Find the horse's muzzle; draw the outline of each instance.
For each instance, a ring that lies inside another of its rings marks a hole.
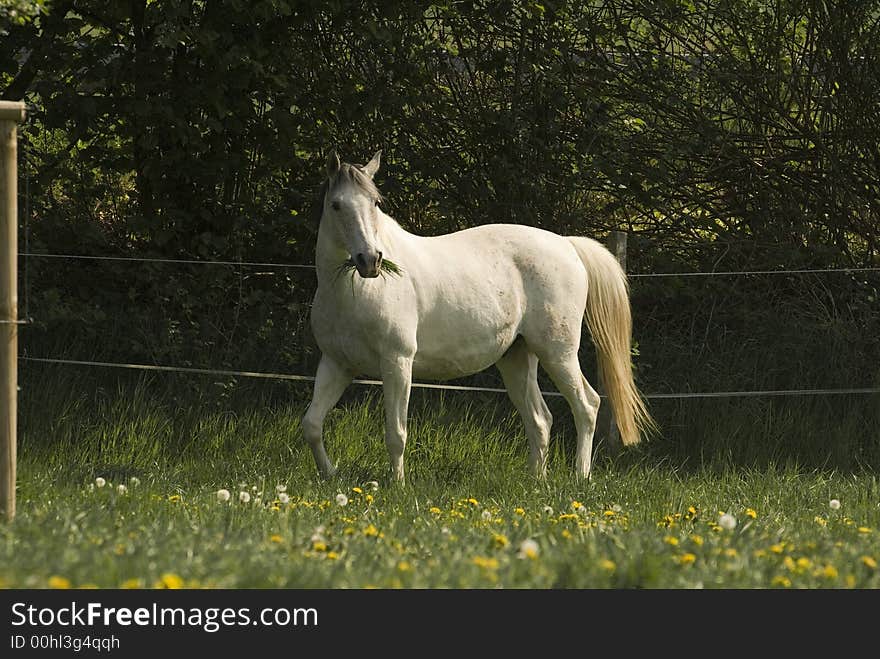
[[[383,256],[381,251],[377,251],[375,254],[369,255],[362,253],[358,253],[355,257],[354,262],[359,275],[364,278],[375,278],[379,276],[382,262]]]

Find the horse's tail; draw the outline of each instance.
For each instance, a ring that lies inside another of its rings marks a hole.
[[[575,248],[587,272],[588,290],[585,318],[597,351],[597,357],[603,385],[611,404],[623,445],[631,445],[639,442],[642,432],[654,432],[657,428],[635,384],[632,371],[631,350],[632,321],[629,297],[629,290],[626,274],[612,253],[597,241],[583,237],[567,237]]]

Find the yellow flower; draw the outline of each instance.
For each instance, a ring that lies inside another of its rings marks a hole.
[[[784,544],[780,543],[776,543],[778,544],[771,545],[769,549],[772,553],[779,554],[783,553],[784,549]]]
[[[723,554],[727,557],[734,558],[738,556],[738,551],[734,548],[726,548],[723,552]]]
[[[796,565],[794,559],[791,558],[791,556],[786,556],[783,560],[783,565],[788,569],[792,571],[795,570]]]
[[[49,588],[56,589],[71,589],[71,582],[67,578],[56,575],[54,575],[48,578],[48,584]]]
[[[494,546],[498,548],[502,548],[506,547],[509,543],[508,539],[505,535],[501,534],[493,534],[492,542]]]
[[[760,549],[753,551],[753,555],[758,558],[761,558],[767,555],[767,554],[766,550]]]
[[[476,556],[472,558],[472,563],[480,568],[492,570],[499,568],[499,563],[497,559],[489,557]]]
[[[561,534],[563,538],[569,539],[573,537],[571,533],[568,529],[563,529],[562,533]]]
[[[522,507],[518,507],[514,509],[514,513],[518,515],[523,516],[525,515],[525,511]]]
[[[363,492],[362,488],[358,487],[353,487],[352,490],[353,492],[358,494],[362,494]]]
[[[184,583],[182,578],[173,573],[164,573],[156,584],[155,588],[174,589],[181,589]]]
[[[848,574],[845,578],[846,585],[851,588],[853,588],[854,587],[856,583],[856,579],[854,575],[850,574]]]
[[[312,545],[312,549],[317,552],[323,552],[327,550],[327,546],[325,542],[319,540],[315,540]]]
[[[697,534],[693,534],[689,537],[693,543],[698,546],[702,546],[704,542],[704,541],[703,537]]]
[[[868,534],[872,532],[871,528],[864,526],[858,527],[858,533]]]
[[[603,569],[609,572],[613,572],[616,568],[616,564],[612,561],[608,559],[603,559],[599,561],[599,566]]]
[[[325,555],[327,559],[332,560],[336,560],[339,558],[339,554],[337,552],[333,551],[329,551]]]
[[[574,514],[568,514],[564,513],[559,515],[558,518],[561,522],[563,520],[574,519],[578,519],[578,515]]]
[[[754,509],[748,508],[747,508],[745,512],[746,516],[751,518],[754,519],[757,517],[757,513]]]
[[[581,502],[574,500],[576,501],[572,501],[571,506],[572,510],[577,510],[583,507],[583,505]]]
[[[679,543],[679,539],[673,536],[666,536],[663,538],[663,542],[669,545],[673,546],[677,546]]]
[[[805,557],[797,558],[796,564],[799,569],[804,570],[809,568],[812,564],[809,558]]]
[[[871,569],[876,569],[878,564],[876,560],[873,557],[865,555],[860,558],[862,564]]]
[[[771,581],[771,586],[778,586],[782,587],[787,588],[791,586],[791,581],[786,576],[778,575],[773,577]]]
[[[678,557],[677,560],[681,565],[688,565],[693,564],[696,560],[696,556],[692,553],[685,553]]]
[[[131,578],[124,581],[120,586],[121,589],[138,589],[142,588],[142,581],[137,578]]]
[[[469,503],[473,506],[478,506],[479,504],[478,500],[474,499],[476,498],[471,497],[466,500],[468,504]]]
[[[827,520],[823,518],[820,516],[815,516],[814,518],[814,522],[823,527],[827,526]]]
[[[277,534],[274,534],[269,537],[270,542],[275,543],[281,543],[283,540],[282,536]]]
[[[371,494],[366,494],[364,498],[367,504],[368,503],[369,504],[373,502],[374,500],[374,496]]]
[[[402,572],[405,572],[412,571],[412,567],[411,564],[405,561],[400,561],[397,565],[397,569]]]
[[[821,575],[826,578],[831,579],[836,579],[838,576],[838,570],[834,566],[830,565],[825,565],[821,571]]]
[[[176,494],[168,496],[168,501],[173,503],[175,502],[179,502],[181,501],[181,497],[179,494]]]
[[[438,507],[434,506],[430,508],[429,507],[429,512],[433,514],[437,515],[441,514],[441,509]]]
[[[372,524],[370,524],[363,530],[363,534],[368,537],[378,537],[379,533],[378,529]]]
[[[603,514],[607,518],[611,518],[615,516],[616,512],[613,510],[605,510]]]

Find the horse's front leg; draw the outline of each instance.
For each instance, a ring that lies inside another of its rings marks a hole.
[[[352,379],[351,374],[329,357],[325,355],[321,358],[316,374],[313,398],[309,407],[302,421],[302,425],[304,437],[311,449],[318,469],[321,475],[326,478],[333,476],[337,470],[328,458],[323,441],[323,425],[326,415],[336,404]]]
[[[407,436],[407,418],[412,376],[412,357],[400,357],[383,361],[381,369],[382,373],[385,413],[385,441],[389,456],[393,480],[403,483],[405,479],[403,459]]]

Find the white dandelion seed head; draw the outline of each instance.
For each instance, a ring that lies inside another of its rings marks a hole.
[[[837,499],[831,499],[829,502],[829,506],[832,510],[836,510],[840,509],[841,506],[841,502]]]
[[[117,492],[120,494],[125,494],[127,491],[127,486],[123,484],[119,484],[117,487]]]
[[[131,486],[136,487],[141,484],[139,483],[141,482],[139,478],[135,476],[132,476],[129,481]]]
[[[372,491],[377,491],[379,488],[379,483],[376,481],[368,481],[365,486],[369,487]]]
[[[243,503],[249,503],[251,499],[251,498],[250,494],[246,491],[241,491],[239,494],[239,500]]]
[[[492,519],[493,517],[492,513],[488,510],[483,510],[481,514],[481,517],[483,521],[488,521]]]
[[[256,492],[258,489],[259,488],[255,485],[254,484],[251,488],[252,491]]]
[[[105,479],[101,477],[97,477],[95,480],[95,486],[100,488],[105,486],[106,485],[106,481]]]
[[[286,492],[287,488],[287,485],[283,484],[279,484],[277,485],[276,485],[275,489],[277,493],[281,493]]]
[[[278,495],[278,498],[280,502],[280,503],[285,504],[289,503],[290,499],[289,495],[283,492]]]
[[[255,505],[259,505],[262,503],[262,499],[259,496],[255,498],[254,499],[253,501]]]
[[[221,503],[229,501],[231,497],[231,493],[226,489],[219,489],[215,494],[217,501]]]
[[[529,538],[522,541],[519,547],[519,550],[517,556],[520,558],[536,558],[540,550],[538,543],[533,539]]]
[[[552,516],[554,513],[554,509],[550,506],[548,505],[543,507],[543,512],[544,514]]]
[[[724,529],[729,531],[735,528],[737,524],[736,518],[732,515],[728,513],[720,515],[718,524]]]
[[[336,504],[340,506],[346,506],[349,501],[348,497],[343,493],[338,493],[335,498]]]
[[[615,513],[619,513],[622,512],[623,508],[619,504],[615,504],[611,506],[611,510],[615,512]]]
[[[451,530],[447,527],[445,526],[441,528],[441,532],[443,535],[447,535],[451,534]]]

